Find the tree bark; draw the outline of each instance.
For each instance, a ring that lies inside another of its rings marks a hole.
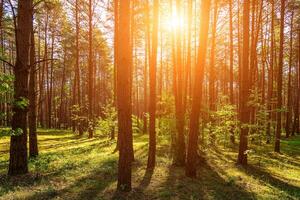
[[[10,156],[8,174],[11,175],[16,175],[28,173],[27,142],[27,119],[28,105],[22,106],[19,105],[20,101],[24,102],[28,100],[28,86],[29,64],[30,38],[31,31],[32,17],[32,0],[19,0],[18,3],[17,30],[15,30],[16,36],[16,51],[17,49],[16,63],[14,67],[14,73],[15,77],[14,84],[14,102],[13,107],[12,126],[12,130],[18,132],[18,130],[22,130],[22,134],[18,135],[11,136],[10,149]]]
[[[132,152],[132,121],[131,116],[132,112],[131,101],[131,69],[132,61],[130,49],[131,49],[130,36],[130,19],[131,13],[130,4],[130,0],[120,0],[119,21],[119,29],[122,30],[122,35],[120,30],[118,34],[118,42],[119,50],[117,60],[118,58],[117,67],[117,96],[118,118],[119,144],[119,153],[118,176],[118,182],[117,186],[118,190],[125,191],[131,191],[131,174]]]
[[[290,46],[289,61],[288,80],[288,86],[287,84],[288,89],[287,104],[286,121],[285,125],[286,133],[286,138],[288,138],[289,137],[291,133],[292,115],[293,114],[292,109],[292,91],[291,80],[292,70],[293,52],[293,25],[294,11],[292,10],[291,18],[290,33]]]
[[[92,138],[93,136],[94,130],[94,122],[93,103],[93,91],[94,89],[93,80],[94,75],[93,71],[93,36],[92,31],[93,33],[92,16],[92,0],[89,0],[88,9],[89,14],[88,17],[88,21],[89,31],[88,35],[89,45],[88,64],[88,130],[89,136],[87,137]]]
[[[150,89],[149,110],[150,117],[149,126],[149,144],[148,159],[147,168],[152,170],[155,166],[156,148],[156,133],[155,129],[156,113],[156,79],[157,57],[158,35],[158,26],[159,4],[159,0],[154,0],[154,6],[153,4],[154,9],[153,13],[154,13],[153,19],[152,38],[152,48],[150,61],[149,78]]]
[[[284,34],[284,25],[285,5],[285,0],[281,0],[281,9],[280,28],[280,37],[279,56],[279,62],[277,76],[277,122],[275,140],[275,144],[274,151],[276,152],[280,152],[280,145],[282,122],[282,83],[283,63],[283,54]]]
[[[182,53],[182,49],[181,30],[179,26],[177,26],[176,29],[176,62],[175,66],[176,70],[176,73],[174,78],[176,79],[176,89],[175,102],[176,118],[177,140],[177,144],[176,146],[177,150],[175,160],[175,164],[179,166],[183,166],[185,163],[186,156],[184,128],[185,120],[184,121],[184,116],[185,110],[184,112],[183,89],[183,78],[184,72],[183,74]],[[180,18],[181,12],[181,0],[176,0],[176,6],[177,14]]]
[[[250,88],[249,83],[250,85],[249,72],[249,28],[250,4],[250,0],[245,0],[243,4],[243,42],[241,70],[241,75],[240,98],[240,121],[242,124],[241,128],[240,137],[239,150],[237,163],[243,165],[247,165],[247,156],[248,136],[248,129],[245,125],[249,123],[250,121],[250,110],[247,104],[247,103],[249,96]]]
[[[29,125],[29,155],[30,157],[34,157],[38,156],[38,152],[37,133],[37,129],[36,112],[36,108],[37,104],[36,99],[36,75],[35,54],[35,44],[34,35],[33,24],[32,22],[31,25],[31,32],[30,53],[30,66],[29,87],[29,111],[28,115]],[[33,15],[32,17],[32,21],[33,23]]]
[[[190,128],[188,144],[187,157],[187,161],[185,171],[186,176],[191,177],[196,177],[196,172],[197,158],[198,142],[199,122],[200,112],[202,97],[202,87],[204,76],[204,72],[207,47],[207,42],[209,25],[210,5],[210,0],[203,0],[201,4],[201,13],[200,26],[199,45],[198,56],[198,60],[196,65],[194,77],[194,86],[192,102],[192,108],[190,118]]]

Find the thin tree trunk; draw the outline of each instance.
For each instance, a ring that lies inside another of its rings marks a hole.
[[[30,67],[29,88],[29,111],[28,115],[29,125],[29,155],[30,157],[34,157],[38,156],[38,154],[37,132],[36,109],[37,104],[36,101],[36,75],[35,54],[35,42],[34,37],[33,22],[31,25],[31,32],[30,53]],[[33,16],[32,19],[33,21]]]
[[[243,165],[247,165],[247,156],[248,136],[248,131],[249,131],[247,127],[243,126],[244,124],[248,124],[250,120],[249,109],[247,103],[249,96],[249,92],[250,88],[249,85],[250,81],[249,76],[249,28],[250,4],[250,0],[245,0],[243,4],[243,50],[241,70],[241,76],[240,99],[240,120],[242,124],[241,128],[240,137],[239,150],[237,163]]]
[[[281,0],[281,9],[280,28],[280,38],[279,61],[277,79],[277,122],[275,140],[275,144],[274,151],[276,152],[280,152],[280,144],[281,134],[282,112],[281,114],[282,106],[282,83],[283,63],[283,54],[284,34],[284,25],[285,5],[285,0]]]
[[[94,75],[93,72],[93,48],[93,36],[92,13],[92,0],[89,0],[88,8],[89,6],[88,12],[89,10],[88,21],[89,31],[88,35],[89,43],[88,65],[88,130],[89,136],[87,137],[92,138],[93,136],[94,130],[94,126],[93,99],[93,87],[94,89],[93,80]]]
[[[201,104],[202,96],[202,87],[204,76],[205,61],[206,57],[207,45],[208,32],[209,26],[210,0],[203,0],[201,4],[201,12],[200,27],[199,44],[198,57],[197,63],[194,76],[195,76],[193,96],[192,103],[192,108],[190,118],[190,130],[188,144],[187,157],[187,161],[185,171],[186,176],[191,177],[196,177],[196,172],[197,159],[198,141],[199,121]]]
[[[290,31],[290,48],[289,63],[288,80],[288,86],[287,106],[286,121],[285,127],[286,131],[286,138],[288,138],[289,137],[291,133],[292,115],[292,93],[291,78],[292,68],[293,50],[293,25],[294,11],[292,10],[291,20]]]
[[[152,170],[155,166],[156,148],[156,133],[155,129],[156,113],[156,79],[157,57],[158,35],[158,26],[159,4],[159,0],[154,0],[154,9],[152,36],[152,48],[150,60],[149,78],[150,89],[149,110],[150,117],[149,126],[149,144],[148,159],[147,168]]]
[[[182,47],[181,42],[182,44],[181,35],[181,30],[179,26],[177,26],[176,29],[176,67],[176,77],[173,77],[177,79],[176,83],[177,85],[177,89],[175,98],[176,104],[176,118],[177,140],[177,146],[176,144],[177,149],[175,161],[175,164],[179,166],[183,166],[185,164],[186,150],[184,130],[184,123],[185,125],[184,114],[185,112],[183,106],[184,101],[183,100],[183,78],[184,72],[183,74],[182,53]],[[177,15],[181,17],[181,0],[176,0],[176,5]]]

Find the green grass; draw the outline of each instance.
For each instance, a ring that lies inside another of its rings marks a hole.
[[[40,156],[36,159],[31,159],[29,163],[31,173],[20,177],[7,177],[9,137],[0,139],[0,199],[113,199],[221,199],[300,199],[300,136],[282,141],[282,154],[273,153],[271,144],[258,152],[250,153],[249,158],[249,167],[245,168],[235,165],[236,155],[236,150],[219,146],[212,148],[204,148],[205,161],[198,166],[198,179],[192,179],[185,177],[183,168],[172,166],[169,143],[165,136],[159,136],[157,150],[158,157],[155,171],[146,171],[147,153],[147,135],[138,135],[134,136],[135,161],[133,165],[133,191],[127,194],[116,193],[117,169],[117,161],[118,153],[113,153],[116,143],[107,138],[98,136],[90,140],[85,136],[80,138],[68,131],[54,130],[39,130],[39,140]]]

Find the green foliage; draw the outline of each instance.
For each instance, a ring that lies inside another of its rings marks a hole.
[[[9,136],[19,136],[23,134],[23,130],[20,128],[16,128],[15,130],[11,129],[4,129],[0,130],[0,137]]]
[[[268,120],[268,112],[266,104],[263,104],[262,101],[262,96],[260,91],[256,88],[251,91],[250,99],[249,97],[248,106],[249,104],[250,108],[255,109],[255,120],[251,120],[254,121],[250,124],[248,126],[250,130],[249,131],[249,139],[251,139],[251,141],[257,141],[261,142],[264,137],[265,139],[266,135],[266,131]]]
[[[171,134],[176,132],[175,110],[174,104],[175,106],[175,100],[173,96],[166,93],[163,93],[161,97],[159,102],[157,104],[157,118],[159,119],[158,121],[157,132],[161,135],[171,135]]]
[[[239,122],[237,119],[237,110],[236,106],[229,103],[228,102],[228,97],[226,96],[221,96],[219,100],[217,106],[217,111],[211,113],[212,122],[208,123],[208,128],[210,131],[210,139],[212,143],[216,140],[218,142],[224,141],[224,146],[229,140],[230,136],[234,136],[239,131],[238,126],[239,128]]]
[[[24,97],[20,97],[20,98],[15,100],[14,103],[15,106],[20,109],[26,109],[28,107],[29,103],[29,99]]]
[[[8,96],[6,95],[12,96],[14,89],[13,91],[13,86],[14,76],[7,74],[0,74],[0,103],[10,103],[10,99],[6,98]],[[5,119],[6,117],[6,113],[1,110],[0,113],[0,120]]]
[[[77,127],[80,127],[84,129],[84,127],[87,127],[88,121],[87,116],[86,116],[82,114],[83,108],[84,107],[77,105],[79,104],[74,104],[76,105],[72,105],[70,109],[71,111],[71,120],[75,123]]]
[[[117,112],[115,107],[114,107],[112,102],[111,102],[106,105],[102,107],[102,114],[104,114],[100,118],[97,123],[97,129],[99,129],[101,133],[101,134],[108,135],[113,131],[115,131],[115,130],[117,126]]]
[[[3,96],[6,94],[12,94],[13,92],[13,86],[14,76],[7,74],[0,74],[0,101],[3,102],[4,100]]]

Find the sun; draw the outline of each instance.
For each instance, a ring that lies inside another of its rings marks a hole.
[[[185,22],[184,17],[179,16],[176,12],[173,12],[173,13],[166,17],[164,21],[164,24],[166,28],[170,31],[173,31],[177,29],[183,29],[184,27]]]

